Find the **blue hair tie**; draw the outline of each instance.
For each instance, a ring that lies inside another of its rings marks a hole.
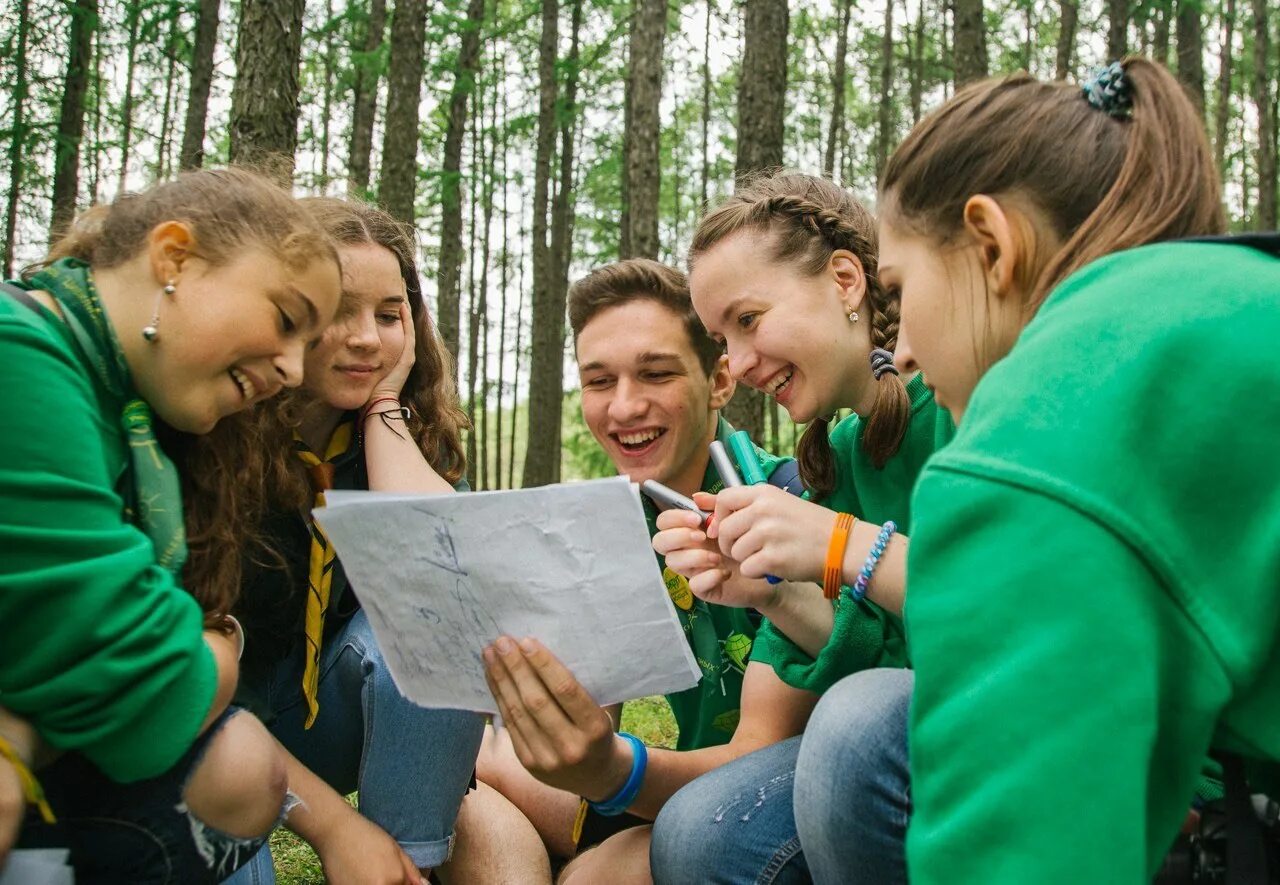
[[[1098,69],[1091,79],[1082,84],[1082,92],[1091,107],[1102,111],[1113,117],[1122,118],[1129,117],[1132,110],[1132,87],[1121,62],[1113,62],[1108,66]]]
[[[880,348],[876,348],[871,351],[870,356],[871,369],[873,373],[875,380],[880,380],[881,376],[886,373],[891,373],[899,376],[899,372],[893,361],[894,359],[893,354],[887,350]]]

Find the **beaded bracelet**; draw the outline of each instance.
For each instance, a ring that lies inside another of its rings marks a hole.
[[[623,814],[635,800],[643,781],[647,766],[648,755],[646,746],[640,739],[630,733],[620,732],[619,736],[625,739],[631,744],[633,752],[632,766],[629,776],[619,791],[612,796],[599,802],[589,802],[590,807],[597,813],[604,816],[617,816]]]
[[[865,597],[871,577],[887,546],[889,539],[897,530],[897,525],[892,519],[883,524],[875,541],[850,592],[850,596],[856,601],[860,601]]]
[[[50,825],[56,823],[56,819],[38,781],[14,748],[5,738],[0,737],[0,759],[5,759],[13,766],[18,776],[26,802],[37,807],[43,820]]]

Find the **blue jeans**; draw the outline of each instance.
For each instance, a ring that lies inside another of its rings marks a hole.
[[[656,883],[868,883],[879,885],[906,882],[905,837],[910,808],[907,756],[907,712],[914,680],[909,670],[874,670],[848,676],[827,692],[817,706],[803,735],[746,755],[691,782],[669,799],[654,823],[650,865]]]
[[[423,868],[438,866],[448,859],[452,849],[454,821],[470,782],[483,733],[483,715],[464,711],[421,708],[404,698],[395,686],[362,608],[322,648],[317,717],[311,729],[304,729],[307,708],[300,689],[303,659],[300,649],[277,668],[267,686],[258,687],[275,714],[269,730],[303,764],[342,795],[358,788],[360,812],[393,836],[416,865]],[[244,885],[275,882],[269,845],[228,882]]]

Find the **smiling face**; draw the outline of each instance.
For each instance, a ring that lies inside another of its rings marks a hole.
[[[708,459],[708,446],[716,432],[716,411],[726,403],[735,388],[721,359],[710,377],[704,372],[679,314],[649,298],[640,298],[599,311],[585,325],[577,337],[576,350],[582,389],[582,408],[586,424],[619,471],[638,483],[652,478],[686,494],[698,490]]]
[[[339,246],[342,269],[343,292],[338,315],[306,358],[306,389],[313,397],[343,411],[357,409],[365,405],[376,384],[385,377],[398,360],[406,343],[399,308],[406,300],[406,290],[397,259],[387,248],[373,244]]]
[[[824,271],[810,277],[791,264],[772,261],[767,239],[745,230],[721,240],[698,257],[689,278],[693,305],[711,335],[725,345],[732,377],[775,398],[796,423],[804,423],[846,407],[861,407],[873,380],[866,367],[870,350],[869,315],[851,324],[846,311],[861,308],[866,285],[861,266],[848,251],[837,251]]]
[[[336,310],[339,292],[337,269],[332,261],[318,259],[295,271],[261,249],[250,249],[218,267],[193,257],[184,262],[172,295],[164,295],[160,315],[160,336],[154,343],[142,346],[133,374],[138,390],[162,419],[180,431],[205,434],[222,418],[302,382],[305,351]]]

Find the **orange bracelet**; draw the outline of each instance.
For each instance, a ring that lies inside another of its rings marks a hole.
[[[842,584],[843,560],[849,534],[856,520],[850,513],[838,513],[829,544],[823,572],[823,590],[825,598],[832,600],[837,599]]]

